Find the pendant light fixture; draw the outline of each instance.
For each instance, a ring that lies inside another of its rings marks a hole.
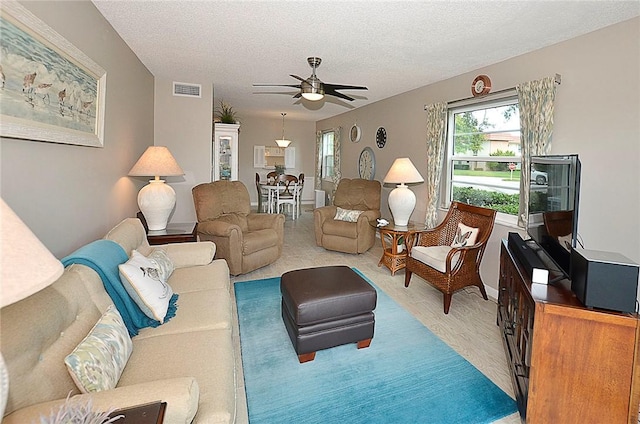
[[[286,114],[287,113],[281,113],[283,121],[282,128],[282,139],[276,139],[275,141],[278,146],[282,148],[285,148],[289,146],[291,142],[291,140],[289,140],[285,139],[284,134],[284,118]]]

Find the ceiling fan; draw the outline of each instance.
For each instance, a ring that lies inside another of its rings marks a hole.
[[[355,99],[338,91],[339,90],[366,90],[369,88],[362,86],[346,85],[323,83],[316,75],[316,70],[321,63],[322,59],[318,57],[310,57],[306,60],[313,70],[310,78],[304,79],[296,75],[290,74],[290,76],[300,81],[300,84],[253,84],[253,86],[292,87],[300,89],[300,92],[292,97],[297,98],[302,97],[308,100],[313,101],[321,100],[325,94],[337,97],[345,100],[352,101]]]

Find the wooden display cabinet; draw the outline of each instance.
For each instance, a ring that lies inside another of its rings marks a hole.
[[[504,345],[520,414],[523,421],[534,423],[637,423],[640,399],[639,336],[639,322],[637,314],[618,313],[585,308],[570,291],[570,282],[566,280],[550,285],[534,284],[508,248],[507,242],[503,240],[501,248],[497,322],[502,331]]]

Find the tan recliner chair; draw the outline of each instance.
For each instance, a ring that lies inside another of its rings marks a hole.
[[[333,250],[348,253],[364,253],[374,245],[375,239],[377,219],[381,216],[380,210],[381,186],[380,182],[361,179],[341,179],[335,193],[333,205],[314,209],[314,218],[315,234],[317,245],[329,250]],[[335,219],[338,207],[344,210],[354,210],[363,212],[352,222]]]
[[[192,189],[197,219],[197,229],[200,240],[210,240],[216,244],[216,258],[224,258],[227,262],[232,275],[244,274],[275,262],[281,256],[284,239],[284,215],[280,214],[252,213],[250,207],[250,200],[248,190],[242,182],[236,181],[217,181],[198,185]]]

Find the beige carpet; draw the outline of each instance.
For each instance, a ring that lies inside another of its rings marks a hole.
[[[308,206],[303,207],[303,212],[297,220],[293,220],[288,215],[285,224],[285,243],[282,257],[273,264],[250,273],[231,278],[231,282],[252,280],[279,276],[289,270],[314,266],[345,265],[357,268],[370,278],[380,288],[413,315],[434,333],[464,357],[513,398],[513,391],[499,330],[496,324],[496,304],[494,300],[484,301],[477,288],[469,288],[453,295],[450,312],[444,316],[442,294],[427,284],[417,276],[412,277],[410,288],[404,288],[404,271],[398,271],[393,277],[385,266],[377,267],[382,253],[382,249],[379,240],[374,247],[364,254],[356,255],[328,251],[321,247],[316,246],[313,227],[313,214]],[[247,415],[241,371],[237,378],[241,384],[238,395],[239,402],[238,423],[247,423]],[[496,422],[499,423],[521,423],[517,413]]]

